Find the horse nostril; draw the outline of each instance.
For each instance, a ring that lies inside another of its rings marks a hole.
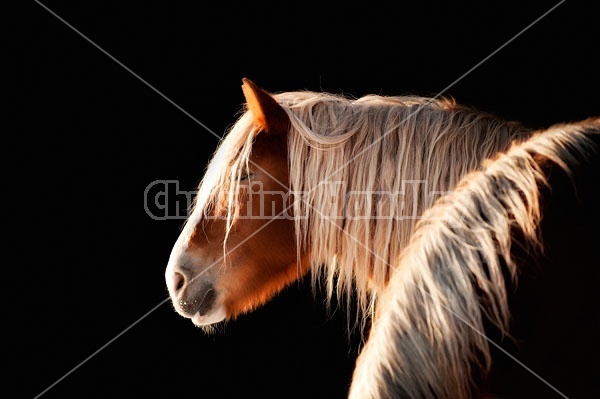
[[[175,292],[178,292],[184,286],[185,280],[184,276],[180,273],[176,272],[174,278],[174,282]]]

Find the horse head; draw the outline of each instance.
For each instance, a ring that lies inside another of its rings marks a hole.
[[[272,95],[245,78],[242,85],[247,110],[233,127],[210,162],[195,201],[195,206],[172,250],[165,275],[170,297],[177,312],[199,326],[210,325],[249,311],[263,303],[306,271],[306,266],[299,259],[294,233],[294,224],[289,216],[287,133],[290,118]]]

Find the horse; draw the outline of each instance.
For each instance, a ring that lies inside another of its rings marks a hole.
[[[495,330],[500,338],[510,336],[511,310],[508,297],[522,271],[520,257],[544,251],[538,228],[543,214],[541,203],[549,169],[554,166],[570,174],[570,167],[593,152],[600,125],[598,117],[536,129],[460,104],[448,97],[366,95],[359,98],[306,90],[270,93],[244,77],[241,85],[245,100],[241,114],[228,131],[207,166],[192,207],[171,252],[164,276],[174,310],[211,334],[215,325],[255,310],[297,279],[310,276],[313,287],[324,287],[328,299],[337,298],[347,304],[354,303],[354,322],[369,333],[358,357],[348,393],[350,398],[460,398],[485,397],[494,341],[487,337]]]

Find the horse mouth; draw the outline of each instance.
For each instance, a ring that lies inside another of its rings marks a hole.
[[[199,312],[194,315],[191,319],[193,324],[199,327],[206,326],[220,322],[226,319],[226,314],[224,306],[220,305],[216,305],[218,306],[213,307],[209,313],[202,314]]]

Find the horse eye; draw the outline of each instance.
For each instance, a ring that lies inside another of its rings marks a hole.
[[[249,179],[254,176],[254,173],[250,172],[247,172],[247,173],[241,176],[240,181],[244,181]]]

